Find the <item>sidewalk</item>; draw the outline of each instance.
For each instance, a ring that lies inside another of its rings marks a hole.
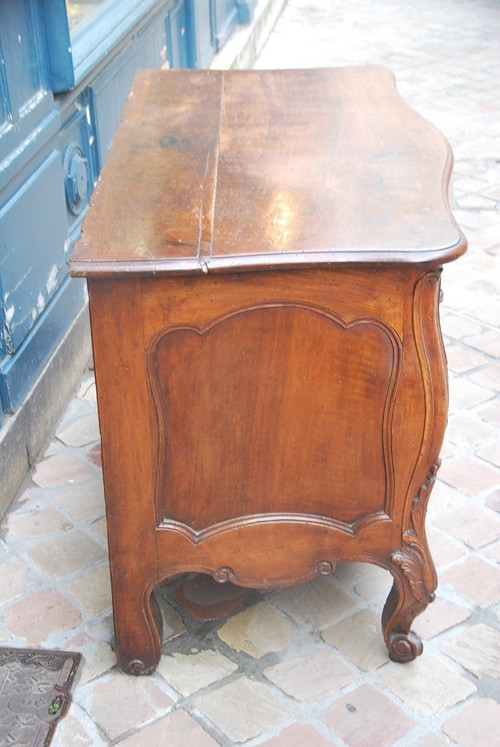
[[[371,0],[290,0],[256,65],[260,68],[379,64],[393,69],[403,98],[447,134],[455,154],[452,203],[456,218],[469,239],[469,254],[444,269],[442,319],[450,371],[450,415],[441,471],[428,508],[428,536],[440,579],[436,600],[413,624],[424,641],[424,654],[409,665],[389,661],[380,633],[380,614],[392,581],[389,573],[369,565],[354,564],[340,568],[336,575],[294,588],[264,592],[212,585],[195,576],[177,579],[158,590],[165,620],[164,656],[155,675],[136,679],[117,672],[112,646],[112,627],[95,387],[91,372],[86,374],[50,444],[3,522],[0,543],[0,644],[78,650],[85,656],[73,693],[73,706],[56,731],[53,745],[110,745],[202,747],[231,744],[314,747],[349,745],[353,747],[435,747],[458,744],[467,747],[500,746],[500,330],[500,6],[496,0]]]

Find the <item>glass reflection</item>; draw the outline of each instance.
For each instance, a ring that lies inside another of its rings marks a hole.
[[[81,27],[90,19],[103,9],[103,7],[110,4],[114,0],[86,0],[82,2],[74,2],[71,0],[66,0],[66,6],[70,31],[70,33]]]
[[[284,250],[291,241],[294,235],[296,220],[296,212],[293,199],[290,194],[279,191],[273,197],[268,208],[266,224],[266,232],[270,241],[275,245],[278,250]]]

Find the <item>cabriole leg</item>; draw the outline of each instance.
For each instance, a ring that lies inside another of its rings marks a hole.
[[[155,671],[161,656],[161,645],[163,625],[161,612],[153,592],[146,592],[135,595],[129,589],[122,593],[113,593],[113,602],[115,637],[115,647],[118,667],[125,673],[133,675],[146,675]]]
[[[435,583],[429,584],[429,579],[435,579],[434,567],[430,556],[425,557],[421,550],[410,546],[406,546],[399,551],[393,553],[391,557],[391,572],[394,578],[394,583],[383,610],[382,623],[384,638],[391,660],[398,662],[407,662],[413,660],[422,653],[423,646],[420,637],[411,628],[414,618],[419,614],[424,611],[428,604],[434,600]]]

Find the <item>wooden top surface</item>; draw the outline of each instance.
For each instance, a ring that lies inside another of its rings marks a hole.
[[[451,150],[443,135],[399,98],[391,72],[374,66],[325,69],[260,71],[139,71],[85,219],[82,238],[73,252],[69,270],[75,275],[196,273],[261,268],[323,265],[335,262],[408,263],[449,261],[465,251],[465,239],[451,216],[447,195],[452,162]]]

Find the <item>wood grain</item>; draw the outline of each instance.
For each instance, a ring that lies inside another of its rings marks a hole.
[[[192,273],[275,266],[308,266],[333,262],[395,262],[450,261],[465,250],[465,241],[451,215],[446,194],[452,165],[451,149],[443,136],[399,98],[390,71],[375,67],[352,67],[335,69],[280,71],[140,71],[91,204],[82,239],[74,251],[71,263],[73,274],[100,275],[132,272],[144,274],[181,272]]]

